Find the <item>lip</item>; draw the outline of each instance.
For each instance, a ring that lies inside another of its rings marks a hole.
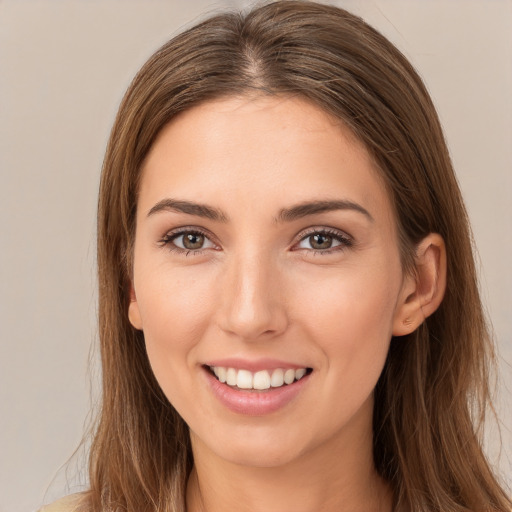
[[[261,391],[238,390],[220,382],[207,368],[203,367],[203,371],[209,387],[213,394],[219,401],[223,405],[234,413],[250,416],[263,416],[277,411],[285,407],[297,397],[308,383],[311,374],[306,375],[294,383],[277,388],[270,388],[269,390]],[[302,368],[299,366],[295,367],[287,364],[286,368]],[[250,369],[246,366],[239,366],[240,369]],[[224,366],[220,364],[212,364],[212,366]],[[263,368],[258,366],[256,371]],[[284,368],[281,366],[276,366],[276,368]],[[267,365],[264,369],[270,369]]]
[[[267,370],[284,369],[282,370],[292,369],[309,368],[305,365],[295,364],[275,359],[265,358],[254,360],[246,360],[239,358],[226,358],[224,359],[213,360],[203,363],[207,366],[212,367],[217,366],[229,368],[234,368],[238,370],[244,369],[253,372]]]

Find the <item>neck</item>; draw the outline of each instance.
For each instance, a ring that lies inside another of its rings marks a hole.
[[[270,467],[257,467],[239,464],[224,459],[205,446],[191,433],[195,464],[187,487],[187,512],[224,512],[228,510],[237,510],[241,512],[281,512],[286,509],[298,512],[369,512],[390,512],[392,507],[392,496],[389,486],[376,473],[373,462],[371,422],[366,420],[347,427],[350,432],[335,436],[316,448],[282,465]]]

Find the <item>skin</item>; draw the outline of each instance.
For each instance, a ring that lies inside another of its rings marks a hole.
[[[162,130],[144,164],[137,210],[133,276],[129,317],[133,326],[144,331],[149,360],[160,386],[190,427],[195,464],[186,494],[188,511],[329,511],[391,510],[391,496],[387,485],[376,474],[372,459],[372,428],[373,390],[384,365],[391,337],[411,332],[439,305],[444,289],[444,246],[439,236],[431,235],[418,246],[418,278],[404,275],[401,266],[393,208],[379,173],[364,147],[344,127],[317,108],[300,99],[258,96],[224,99],[205,103],[178,116]],[[230,411],[211,393],[203,366],[207,361],[233,357],[251,361],[269,357],[313,370],[297,397],[272,414],[251,416]],[[349,202],[353,207],[315,213],[292,219],[279,219],[279,213],[300,203],[333,200]],[[155,206],[169,199],[210,205],[222,217],[214,219]],[[204,244],[200,251],[179,249],[184,240],[175,233],[183,228],[204,233]],[[327,230],[333,246],[319,249],[310,235]]]

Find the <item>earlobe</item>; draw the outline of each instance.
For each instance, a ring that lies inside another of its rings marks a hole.
[[[426,318],[436,311],[443,299],[446,287],[446,250],[444,240],[439,234],[431,233],[418,244],[416,251],[416,273],[405,278],[401,296],[395,314],[393,326],[393,336],[401,336],[410,334],[422,324]]]
[[[133,285],[131,282],[130,287],[130,301],[128,309],[128,318],[131,324],[135,329],[142,330],[142,322],[139,308]]]

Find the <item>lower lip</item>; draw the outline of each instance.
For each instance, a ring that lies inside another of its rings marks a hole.
[[[276,388],[270,388],[264,391],[259,391],[237,390],[220,381],[206,369],[204,369],[210,388],[218,400],[231,411],[240,414],[252,416],[261,416],[275,412],[284,407],[294,400],[303,389],[309,380],[310,374],[306,375],[294,383]]]

